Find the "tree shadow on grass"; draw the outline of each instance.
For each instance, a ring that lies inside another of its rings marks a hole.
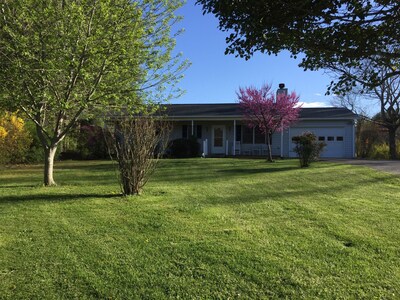
[[[8,185],[4,186],[0,185],[0,190],[3,189],[12,189],[27,188],[31,188],[40,187],[40,185],[33,185],[35,184],[30,185],[26,184],[27,185]]]
[[[243,168],[227,169],[217,170],[218,173],[220,173],[232,176],[240,176],[244,175],[257,174],[261,173],[264,174],[277,172],[281,172],[297,170],[300,168],[294,166],[292,167],[284,167],[274,168],[270,167],[264,168]]]
[[[115,167],[114,163],[110,160],[89,160],[87,161],[84,160],[80,161],[63,161],[57,164],[56,162],[55,167],[55,171],[60,170],[70,169],[71,170],[82,170],[99,171],[106,172],[111,170]]]
[[[57,202],[73,201],[98,198],[104,199],[117,198],[122,197],[122,194],[85,194],[81,193],[77,194],[66,194],[56,193],[52,194],[46,193],[47,194],[27,195],[14,195],[4,196],[0,197],[0,204],[13,204],[17,203],[35,201]]]

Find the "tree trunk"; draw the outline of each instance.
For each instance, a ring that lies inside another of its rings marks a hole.
[[[394,160],[397,159],[396,138],[396,127],[390,127],[388,128],[389,142],[389,157]]]
[[[273,161],[272,157],[272,153],[270,139],[270,134],[268,134],[266,135],[267,141],[267,160],[268,162],[272,162]]]
[[[44,171],[44,185],[47,186],[55,186],[56,184],[53,177],[53,172],[54,160],[57,148],[57,146],[54,146],[50,147],[46,147],[44,151],[45,156]]]

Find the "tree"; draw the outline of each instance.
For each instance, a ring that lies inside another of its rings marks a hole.
[[[347,92],[343,94],[336,94],[334,98],[330,100],[330,104],[335,107],[344,107],[350,110],[354,113],[362,117],[367,117],[367,109],[365,105],[363,105],[362,101],[365,96],[361,89],[356,88],[351,91]]]
[[[158,160],[163,153],[167,145],[170,128],[167,122],[160,117],[153,114],[148,114],[142,111],[141,116],[130,116],[129,114],[123,113],[105,128],[106,130],[105,134],[111,158],[117,162],[118,166],[121,189],[125,196],[140,194],[144,186],[147,182],[151,174],[155,169]]]
[[[349,106],[354,106],[351,108],[355,109],[358,104],[356,100],[357,95],[361,95],[370,100],[377,100],[380,109],[379,118],[373,118],[372,121],[387,129],[388,133],[389,156],[392,160],[397,158],[396,141],[396,132],[400,125],[400,75],[397,75],[388,77],[387,74],[392,72],[392,68],[384,67],[385,66],[375,67],[374,58],[366,59],[360,65],[349,68],[339,63],[329,65],[329,69],[337,74],[353,78],[357,82],[361,85],[365,79],[366,81],[366,74],[371,73],[370,69],[374,69],[374,72],[379,73],[381,78],[386,78],[377,85],[373,87],[364,86],[361,90],[358,86],[353,87],[353,91],[347,94],[339,94],[338,98],[341,99],[342,104]]]
[[[202,4],[204,13],[214,13],[219,20],[219,28],[230,33],[226,39],[227,45],[226,54],[234,54],[248,59],[257,51],[270,54],[276,54],[283,50],[288,50],[295,56],[301,53],[306,54],[299,66],[312,70],[324,68],[331,62],[338,62],[348,67],[359,65],[362,60],[375,56],[374,62],[376,66],[384,66],[392,69],[384,77],[374,69],[370,69],[364,81],[365,85],[370,87],[378,85],[384,80],[400,74],[399,60],[400,56],[400,2],[395,0],[368,1],[360,0],[315,1],[293,0],[266,0],[262,1],[246,0],[197,0],[197,3]],[[353,78],[343,75],[341,82],[347,89],[351,88],[355,82]],[[336,87],[333,81],[331,87]]]
[[[35,123],[37,134],[44,150],[44,185],[54,185],[53,172],[54,157],[59,144],[74,126],[84,113],[86,118],[98,110],[107,110],[109,106],[140,106],[152,95],[160,96],[163,92],[164,84],[176,82],[184,65],[178,58],[170,55],[175,44],[174,37],[170,35],[171,25],[179,19],[174,15],[174,11],[182,4],[180,0],[165,1],[161,0],[80,0],[57,1],[37,0],[24,0],[18,1],[0,0],[1,17],[0,22],[0,106],[21,109]]]
[[[299,98],[293,91],[290,95],[280,94],[275,97],[270,85],[265,84],[259,89],[254,87],[240,88],[237,94],[239,100],[240,106],[243,111],[244,117],[247,122],[249,127],[253,127],[258,126],[261,132],[266,135],[268,154],[267,160],[272,163],[271,140],[273,133],[282,131],[287,128],[298,119],[300,108],[300,106],[298,106]]]
[[[394,76],[383,81],[380,85],[375,87],[372,91],[372,95],[376,97],[379,101],[380,105],[380,112],[379,116],[378,123],[379,124],[388,130],[388,134],[389,154],[390,159],[397,159],[396,136],[396,132],[400,125],[400,76]]]

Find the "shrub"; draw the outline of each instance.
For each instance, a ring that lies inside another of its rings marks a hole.
[[[390,159],[389,152],[389,145],[386,143],[380,143],[382,144],[373,145],[372,151],[371,152],[368,158],[375,159],[386,159],[386,160]],[[397,143],[397,155],[400,155],[400,143]]]
[[[77,151],[81,154],[82,159],[103,159],[108,158],[107,148],[104,137],[102,128],[98,126],[90,124],[81,124],[80,130],[77,142]]]
[[[326,144],[322,142],[318,142],[316,136],[310,132],[306,132],[299,136],[293,137],[293,141],[296,145],[294,150],[297,154],[299,158],[301,167],[308,167],[312,161],[314,161],[318,159]]]
[[[32,141],[32,138],[28,130],[26,129],[24,120],[22,118],[18,117],[17,113],[12,113],[6,112],[0,116],[0,163],[4,164],[11,163],[18,163],[25,162],[26,158],[30,145]]]
[[[60,150],[61,150],[59,159],[63,160],[81,160],[104,159],[108,159],[109,157],[105,140],[103,130],[100,126],[96,125],[93,120],[81,120],[77,127],[72,130],[68,136],[66,136],[61,145]]]
[[[176,139],[170,142],[168,146],[168,150],[167,151],[170,156],[176,158],[183,158],[196,157],[200,156],[200,150],[201,146],[197,141],[195,138],[190,138],[188,139]]]
[[[143,116],[135,118],[128,115],[121,116],[119,120],[112,124],[107,125],[108,130],[107,139],[107,146],[109,147],[111,157],[117,162],[119,171],[119,177],[122,191],[124,195],[135,195],[140,194],[144,186],[155,169],[158,160],[163,152],[167,143],[170,127],[168,123],[158,118],[151,116]]]

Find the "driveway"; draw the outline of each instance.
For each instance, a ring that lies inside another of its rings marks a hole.
[[[329,159],[328,161],[344,163],[344,164],[348,164],[366,166],[378,170],[400,175],[400,160],[372,160],[352,159]]]

